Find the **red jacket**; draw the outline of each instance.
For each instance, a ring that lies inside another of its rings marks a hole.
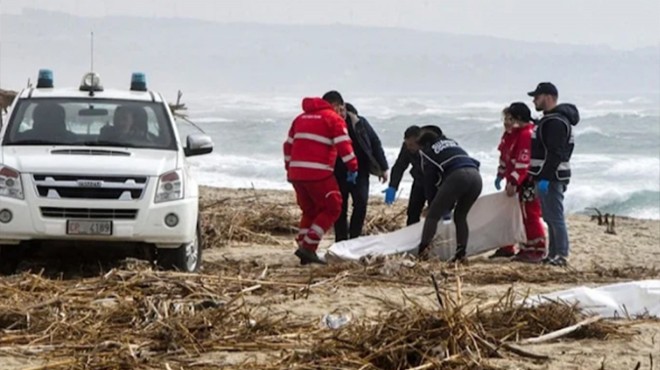
[[[337,114],[329,103],[320,98],[305,98],[302,103],[303,113],[294,120],[288,134],[288,137],[283,147],[288,181],[310,181],[323,179],[333,174],[336,159],[339,154],[349,171],[357,171],[358,166],[356,157],[354,153],[351,140],[348,134],[345,121]]]
[[[529,124],[521,128],[513,128],[511,132],[505,132],[498,148],[500,152],[500,164],[498,168],[498,176],[505,178],[507,182],[516,186],[522,184],[527,177],[531,158],[531,140],[534,124]]]

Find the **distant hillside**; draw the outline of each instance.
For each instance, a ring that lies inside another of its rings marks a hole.
[[[85,18],[65,14],[31,10],[19,15],[3,15],[1,36],[1,88],[14,89],[24,86],[28,76],[35,80],[38,68],[45,67],[53,68],[57,84],[77,84],[83,73],[89,69],[89,33],[95,32],[95,68],[103,77],[107,86],[127,86],[131,70],[145,71],[153,87],[171,90],[229,92],[233,91],[281,93],[288,92],[319,91],[334,88],[359,92],[399,93],[429,92],[450,93],[488,93],[526,90],[541,80],[553,80],[564,90],[587,92],[647,92],[660,90],[660,54],[658,48],[647,48],[630,51],[619,51],[604,47],[589,47],[543,43],[529,43],[486,37],[468,36],[407,30],[334,25],[330,26],[292,26],[249,24],[222,24],[195,20],[127,17]]]

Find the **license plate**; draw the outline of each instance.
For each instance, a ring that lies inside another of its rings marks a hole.
[[[105,235],[107,236],[112,235],[112,221],[81,220],[67,220],[67,234],[72,235]]]

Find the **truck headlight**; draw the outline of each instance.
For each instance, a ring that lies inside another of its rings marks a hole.
[[[175,170],[164,174],[159,177],[155,199],[156,203],[178,200],[183,198],[183,178],[181,170]]]
[[[0,164],[0,196],[9,197],[17,199],[23,199],[24,197],[22,184],[19,172],[10,167],[4,166]]]

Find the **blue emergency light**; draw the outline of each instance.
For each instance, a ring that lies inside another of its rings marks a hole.
[[[134,72],[131,76],[131,85],[130,90],[135,91],[147,91],[146,80],[145,74],[140,72]]]
[[[40,69],[38,73],[37,89],[38,88],[53,88],[54,84],[53,83],[53,74],[51,70],[47,69]]]

